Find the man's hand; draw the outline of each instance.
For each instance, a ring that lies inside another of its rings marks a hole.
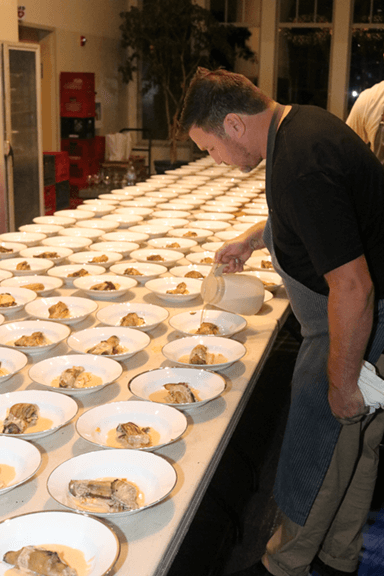
[[[369,408],[365,406],[364,399],[362,394],[358,387],[356,387],[355,391],[346,393],[344,390],[331,385],[330,384],[328,394],[328,400],[332,413],[339,422],[343,424],[351,424],[360,420],[364,415],[368,413]]]
[[[250,244],[248,239],[241,241],[236,240],[226,244],[217,251],[215,255],[215,262],[223,264],[227,264],[222,271],[226,273],[242,272],[245,261],[251,256],[253,249]]]
[[[256,224],[244,233],[240,235],[233,240],[225,243],[215,254],[215,263],[227,264],[223,270],[224,273],[230,273],[239,272],[243,270],[244,263],[249,259],[253,251],[264,247],[262,237],[266,221],[263,221]]]

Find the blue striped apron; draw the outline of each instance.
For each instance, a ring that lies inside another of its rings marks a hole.
[[[291,404],[279,461],[274,490],[275,499],[280,509],[294,522],[300,525],[304,525],[323,480],[330,463],[339,434],[342,425],[332,416],[328,401],[328,387],[327,366],[329,342],[327,305],[328,298],[311,290],[287,274],[280,266],[277,260],[273,244],[271,216],[269,216],[264,233],[264,241],[271,254],[274,268],[281,275],[294,313],[300,324],[303,338],[295,366],[292,382]],[[376,363],[384,348],[384,300],[380,300],[377,307],[376,322],[366,359],[372,363]],[[271,177],[274,143],[278,122],[283,109],[278,105],[272,120],[268,137],[266,179],[266,188],[267,202],[271,194]]]

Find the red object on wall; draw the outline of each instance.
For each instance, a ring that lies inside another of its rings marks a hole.
[[[62,72],[60,75],[60,95],[61,117],[84,118],[96,116],[95,109],[95,73],[84,73]]]
[[[50,156],[54,156],[55,172],[55,182],[61,182],[69,179],[69,159],[67,151],[61,151],[59,152],[43,152],[43,155]]]
[[[55,185],[45,186],[44,189],[44,197],[45,215],[53,215],[56,210],[56,185],[54,184]]]

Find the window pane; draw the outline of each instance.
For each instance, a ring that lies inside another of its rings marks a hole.
[[[313,0],[298,0],[298,6],[299,10],[298,11],[299,21],[308,22],[314,22],[314,17],[315,1]]]
[[[384,0],[374,0],[373,5],[373,22],[377,23],[382,22],[384,22]]]
[[[238,0],[227,0],[227,8],[228,12],[227,17],[227,22],[230,23],[241,22],[242,20],[242,2],[238,2]]]
[[[371,4],[372,0],[355,0],[354,8],[354,12],[353,23],[364,23],[369,22],[370,18]]]
[[[333,4],[333,0],[280,0],[280,22],[302,22],[315,23],[315,10],[317,18],[316,21],[321,22],[332,22]]]
[[[333,0],[318,0],[317,3],[317,22],[332,22],[333,20]]]
[[[304,104],[311,104],[326,108],[327,102],[331,35],[329,29],[310,28],[290,29],[279,29],[278,83],[277,90],[277,100],[283,104],[293,103]]]
[[[384,30],[376,29],[366,30],[354,29],[352,33],[351,63],[348,99],[348,112],[349,112],[357,96],[365,89],[370,87],[384,78],[384,61],[383,56],[384,34]]]
[[[210,5],[210,10],[213,16],[220,22],[224,22],[225,20],[225,0],[211,0]]]

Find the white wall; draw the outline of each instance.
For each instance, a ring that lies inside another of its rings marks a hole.
[[[18,42],[18,39],[17,10],[18,2],[17,0],[0,0],[0,41]]]
[[[120,44],[121,34],[119,28],[122,21],[119,14],[127,9],[129,0],[23,0],[25,15],[23,25],[40,29],[53,30],[55,42],[53,69],[55,77],[53,83],[57,101],[59,101],[59,82],[60,72],[95,72],[96,94],[96,101],[101,102],[102,112],[102,125],[96,133],[102,135],[117,131],[128,125],[128,91],[126,85],[122,83],[118,70],[123,54]],[[56,149],[60,149],[59,140],[59,110],[52,120],[55,124]],[[81,35],[88,39],[84,47],[80,45]]]

